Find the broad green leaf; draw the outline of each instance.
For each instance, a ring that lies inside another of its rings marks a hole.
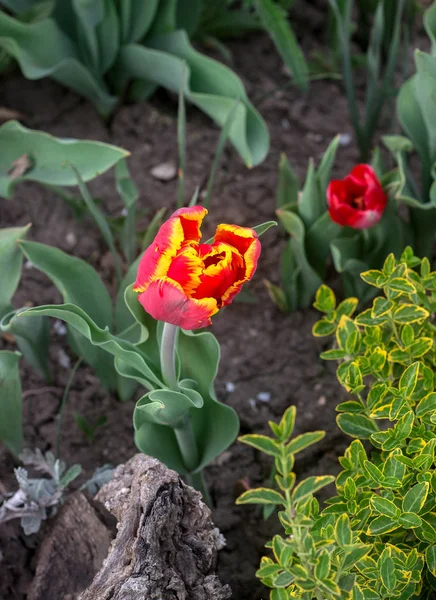
[[[402,324],[408,324],[420,321],[426,319],[429,315],[427,310],[419,306],[411,304],[401,304],[395,311],[393,317],[396,322]]]
[[[22,254],[17,242],[25,237],[30,225],[22,227],[0,229],[0,271],[2,274],[2,284],[0,287],[0,318],[11,310],[11,300],[18,286],[21,277],[22,261]]]
[[[328,485],[336,479],[332,476],[312,476],[307,478],[298,484],[294,489],[292,493],[292,498],[294,502],[298,502],[306,498],[310,495],[315,493],[327,485]]]
[[[395,588],[397,581],[395,570],[395,565],[393,560],[390,556],[386,556],[385,560],[381,560],[380,573],[383,584],[389,592]]]
[[[282,495],[278,492],[274,490],[266,488],[256,488],[258,489],[249,490],[245,492],[240,496],[236,499],[236,504],[263,504],[284,505],[285,501]]]
[[[426,501],[429,488],[429,483],[418,483],[409,490],[406,494],[403,499],[402,508],[403,512],[412,513],[419,513]]]
[[[134,415],[134,424],[135,430],[139,430],[144,422],[149,422],[160,425],[164,425],[176,429],[178,425],[187,414],[191,408],[201,409],[203,405],[203,400],[196,390],[190,390],[190,398],[187,394],[167,389],[158,389],[150,392],[143,396],[136,404]]]
[[[69,255],[56,248],[39,243],[22,241],[19,246],[28,260],[38,269],[48,276],[62,295],[65,303],[74,305],[83,310],[99,328],[112,327],[112,304],[108,293],[98,274],[92,266],[80,259]],[[74,350],[88,362],[95,370],[100,379],[109,387],[114,388],[116,384],[115,372],[112,359],[98,348],[93,347],[80,333],[70,330],[70,340]]]
[[[385,516],[378,516],[370,523],[368,531],[368,535],[373,536],[379,536],[384,534],[395,530],[399,528],[400,526],[397,520],[394,520],[389,517]]]
[[[264,453],[276,457],[281,458],[282,454],[281,450],[280,445],[271,438],[262,435],[256,434],[250,434],[239,437],[239,441],[240,441],[251,446]]]
[[[336,330],[336,323],[333,323],[324,319],[319,320],[321,321],[316,322],[313,326],[312,331],[312,335],[315,337],[322,337],[334,334]]]
[[[120,374],[134,379],[149,389],[162,388],[163,384],[148,365],[146,357],[133,344],[111,334],[107,327],[101,328],[80,308],[71,304],[40,306],[22,312],[16,318],[25,319],[27,315],[41,315],[53,317],[65,321],[94,346],[95,345],[115,357],[115,367]]]
[[[315,431],[301,434],[292,439],[286,446],[286,454],[295,454],[303,450],[311,445],[316,443],[325,437],[325,431]]]
[[[315,567],[315,577],[319,580],[323,580],[327,578],[329,574],[331,565],[330,564],[330,556],[328,550],[322,550],[317,558],[317,561]]]
[[[201,410],[190,411],[194,433],[200,455],[200,463],[197,470],[202,469],[231,445],[235,440],[239,432],[239,419],[234,409],[219,402],[216,397],[214,389],[214,383],[220,359],[220,348],[218,342],[211,332],[194,332],[181,330],[178,339],[177,349],[180,362],[181,378],[194,380],[198,385],[198,390],[205,404]]]
[[[416,293],[416,289],[414,285],[409,281],[405,278],[397,277],[390,280],[388,286],[391,291],[398,292],[406,294],[412,294]]]
[[[422,521],[420,517],[416,514],[412,512],[405,512],[400,516],[398,521],[401,526],[408,529],[421,527]]]
[[[282,432],[282,437],[284,441],[288,440],[291,436],[293,432],[295,424],[296,412],[296,406],[289,406],[285,411],[283,415],[279,424],[280,431]]]
[[[309,69],[303,53],[299,46],[294,33],[291,28],[284,12],[273,0],[255,0],[255,7],[264,28],[268,33],[272,39],[284,63],[291,73],[296,85],[304,90],[307,89]]]
[[[431,545],[426,548],[425,553],[425,557],[427,566],[433,576],[436,576],[436,547],[435,545]]]
[[[416,408],[416,416],[421,417],[430,412],[436,411],[436,392],[432,392],[424,397],[419,403]]]
[[[419,372],[420,362],[418,361],[408,367],[403,373],[400,379],[399,384],[400,393],[407,397],[412,395],[415,389],[418,378]]]
[[[147,47],[136,44],[128,44],[121,48],[115,68],[121,88],[132,77],[166,87],[175,93],[179,93],[186,72],[184,92],[186,99],[195,104],[223,128],[230,111],[234,108],[235,100],[239,100],[229,136],[247,166],[255,166],[265,158],[269,145],[269,134],[265,123],[248,99],[242,82],[230,69],[214,60],[204,56],[192,48],[185,31],[174,31],[153,37],[147,40]]]
[[[371,504],[374,510],[379,513],[394,519],[398,519],[401,513],[400,509],[391,501],[385,498],[378,496],[373,496],[371,499]]]
[[[372,434],[377,432],[378,428],[375,421],[363,415],[348,413],[338,414],[336,420],[338,425],[343,432],[352,437],[363,439],[368,439]]]
[[[0,143],[2,150],[0,157],[0,197],[11,197],[14,186],[21,181],[35,181],[46,185],[69,186],[76,185],[77,179],[70,165],[74,165],[83,180],[87,182],[108,170],[129,153],[123,149],[101,142],[93,141],[57,138],[44,132],[29,130],[16,121],[10,121],[0,127]],[[13,178],[10,174],[14,164],[19,159],[28,161],[29,167],[19,176]],[[0,11],[0,27],[4,16]]]
[[[51,378],[49,366],[49,340],[50,329],[48,319],[41,317],[29,317],[24,321],[17,319],[13,319],[11,326],[11,318],[21,311],[19,310],[7,314],[4,318],[0,320],[0,331],[9,333],[14,336],[18,348],[30,365],[39,371],[49,382]]]
[[[297,176],[291,166],[285,154],[283,152],[280,157],[279,168],[279,177],[277,193],[276,206],[277,208],[281,208],[287,205],[294,204],[295,206],[298,202],[298,197],[300,184]]]
[[[315,301],[313,305],[317,310],[324,313],[328,313],[336,308],[336,300],[334,292],[327,286],[323,284],[316,292]]]
[[[19,367],[20,354],[16,352],[4,351],[0,351],[0,438],[6,445],[12,453],[18,456],[23,446],[22,415],[22,397]]]
[[[275,221],[268,221],[253,227],[253,229],[257,234],[259,237],[271,228],[277,226],[277,222]]]
[[[341,514],[339,518],[337,519],[335,527],[335,538],[338,544],[342,547],[350,545],[353,541],[353,537],[349,518],[347,514]]]

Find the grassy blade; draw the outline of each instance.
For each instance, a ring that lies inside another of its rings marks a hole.
[[[185,66],[182,75],[182,83],[179,92],[178,108],[177,131],[178,159],[179,159],[178,174],[177,206],[177,208],[181,208],[184,204],[184,187],[186,167],[186,112],[184,94],[185,80],[187,71]]]
[[[206,192],[203,204],[206,208],[209,208],[211,199],[212,191],[218,165],[225,147],[226,142],[229,136],[230,130],[234,121],[240,101],[236,100],[231,110],[228,115],[225,123],[221,131],[211,170],[207,184]]]
[[[308,67],[304,55],[299,46],[294,33],[289,24],[283,9],[272,0],[255,0],[255,6],[263,26],[270,36],[285,64],[293,76],[297,86],[304,90],[308,88]]]
[[[102,234],[105,241],[110,251],[113,256],[116,275],[118,282],[121,282],[122,278],[122,272],[120,259],[116,249],[112,232],[104,214],[98,207],[89,192],[80,174],[75,167],[71,165],[76,174],[77,179],[77,183],[83,199],[91,215],[95,221]]]

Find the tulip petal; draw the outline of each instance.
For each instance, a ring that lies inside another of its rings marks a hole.
[[[150,284],[152,280],[158,278],[166,276],[170,267],[172,260],[185,242],[198,243],[201,236],[200,229],[201,223],[207,212],[205,208],[197,206],[178,209],[161,227],[154,240],[146,250],[141,259],[138,269],[137,277],[133,288],[135,291],[144,292]]]
[[[261,245],[256,232],[252,229],[228,224],[222,224],[217,227],[214,239],[215,242],[224,242],[237,249],[244,259],[246,268],[244,281],[249,281],[256,270],[257,264],[261,249]]]
[[[205,327],[211,324],[211,316],[218,311],[217,301],[213,298],[196,299],[186,296],[181,285],[174,281],[165,277],[153,281],[147,288],[138,298],[144,308],[154,319],[164,321],[181,327],[182,329],[191,330]]]
[[[234,283],[234,282],[245,278],[245,262],[238,250],[225,243],[219,242],[215,242],[211,245],[201,244],[198,248],[198,252],[203,261],[204,265],[203,272],[200,277],[201,282],[194,294],[195,298],[213,297],[218,299],[218,305],[221,306],[221,298]]]

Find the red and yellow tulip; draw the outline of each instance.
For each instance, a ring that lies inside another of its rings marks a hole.
[[[223,223],[217,227],[213,242],[209,244],[200,243],[201,235],[200,226],[208,211],[202,206],[178,209],[161,227],[153,242],[146,250],[140,262],[134,290],[141,293],[138,299],[144,308],[153,318],[173,324],[187,330],[197,329],[211,324],[211,317],[224,306],[230,304],[245,282],[251,279],[256,269],[261,247],[257,234],[253,229]]]

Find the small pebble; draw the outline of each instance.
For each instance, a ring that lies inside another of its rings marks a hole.
[[[34,266],[28,259],[24,264],[25,268],[29,270],[33,268]]]
[[[256,411],[257,409],[256,400],[253,398],[249,398],[248,403],[251,408]]]
[[[256,397],[259,401],[264,402],[270,402],[271,398],[271,394],[268,392],[259,392]]]
[[[56,320],[53,325],[53,328],[56,333],[61,336],[65,336],[67,332],[67,329],[64,323],[58,320]]]
[[[63,349],[60,349],[58,355],[58,361],[60,366],[66,369],[70,369],[71,367],[71,362],[70,358]]]
[[[289,130],[290,128],[290,124],[288,120],[286,119],[282,119],[281,124],[281,125],[284,130]]]
[[[66,243],[69,248],[74,248],[77,243],[77,239],[76,235],[72,232],[68,232],[65,237],[65,239]]]
[[[342,146],[347,146],[351,143],[352,137],[353,136],[349,133],[341,133],[339,139],[339,144]]]
[[[150,173],[154,178],[165,182],[170,181],[176,177],[177,173],[177,168],[174,162],[165,162],[167,163],[162,163],[154,167],[150,171]]]
[[[236,387],[234,383],[230,382],[226,382],[225,386],[226,392],[231,393],[232,393],[235,391]]]
[[[128,211],[126,207],[124,207],[121,211],[121,213],[120,213],[122,217],[126,217],[128,213]]]
[[[323,406],[326,404],[326,396],[322,395],[321,395],[317,401],[318,405]]]

